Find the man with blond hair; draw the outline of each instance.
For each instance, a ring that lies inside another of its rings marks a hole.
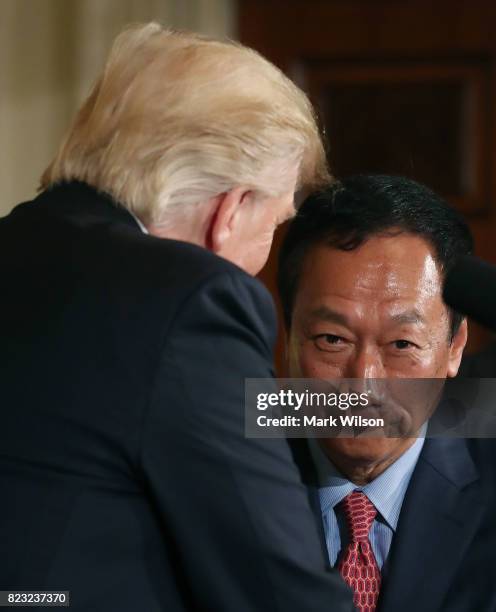
[[[327,179],[324,154],[310,104],[304,94],[278,70],[254,51],[236,44],[170,31],[154,23],[125,30],[116,40],[102,74],[44,174],[41,194],[0,221],[0,257],[5,264],[2,276],[0,367],[0,442],[1,540],[0,591],[68,591],[72,610],[135,612],[202,610],[222,612],[351,610],[351,598],[346,587],[325,566],[324,556],[306,496],[285,441],[248,439],[244,432],[244,378],[269,378],[276,321],[269,293],[252,277],[265,264],[275,227],[294,213],[293,196],[298,185],[317,185]]]

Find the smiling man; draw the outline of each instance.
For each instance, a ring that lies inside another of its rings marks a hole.
[[[447,308],[442,299],[442,281],[447,268],[456,257],[473,250],[469,229],[457,213],[427,188],[401,177],[358,176],[349,178],[306,200],[290,227],[280,254],[279,285],[288,331],[288,355],[291,376],[300,378],[373,380],[380,379],[443,379],[456,376],[467,338],[467,321]],[[482,560],[495,544],[493,492],[495,454],[493,440],[424,439],[426,425],[420,419],[409,437],[335,437],[309,441],[294,440],[294,451],[316,511],[328,557],[354,591],[356,608],[363,611],[488,611],[496,608],[496,596],[492,584],[496,575]]]

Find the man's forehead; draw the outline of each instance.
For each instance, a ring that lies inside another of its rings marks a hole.
[[[437,293],[441,288],[441,274],[431,246],[422,238],[409,234],[402,234],[398,236],[374,236],[353,250],[343,250],[323,244],[315,245],[307,252],[301,274],[300,285],[304,285],[309,289],[335,287],[343,292],[355,291],[377,291],[390,293],[426,291]]]
[[[308,253],[295,297],[295,316],[308,323],[319,320],[333,321],[338,324],[349,325],[373,316],[376,322],[390,326],[413,325],[421,327],[427,324],[432,318],[442,316],[442,277],[431,246],[421,238],[410,235],[401,236],[373,238],[354,250],[344,251],[325,245],[317,245]]]

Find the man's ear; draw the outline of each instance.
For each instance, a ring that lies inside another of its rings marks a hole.
[[[461,323],[456,333],[452,339],[449,350],[449,354],[447,374],[448,377],[455,377],[458,371],[461,361],[464,349],[467,341],[468,333],[468,327],[466,318],[464,318]]]
[[[207,233],[206,246],[212,251],[217,254],[223,252],[224,248],[226,244],[232,236],[236,223],[240,206],[247,200],[252,192],[242,187],[237,187],[215,197],[215,207],[212,215]]]

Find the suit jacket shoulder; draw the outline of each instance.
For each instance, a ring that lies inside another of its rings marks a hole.
[[[2,546],[0,585],[3,589],[70,589],[73,610],[176,611],[206,609],[243,612],[270,610],[315,612],[352,609],[347,590],[333,574],[327,574],[308,503],[284,440],[249,440],[243,432],[244,376],[271,377],[272,371],[271,349],[276,327],[272,300],[262,285],[232,264],[192,245],[144,236],[129,213],[84,184],[74,183],[55,187],[0,221],[0,258],[8,264],[2,274],[3,294],[0,303],[0,379],[2,418],[0,430],[0,539]]]

